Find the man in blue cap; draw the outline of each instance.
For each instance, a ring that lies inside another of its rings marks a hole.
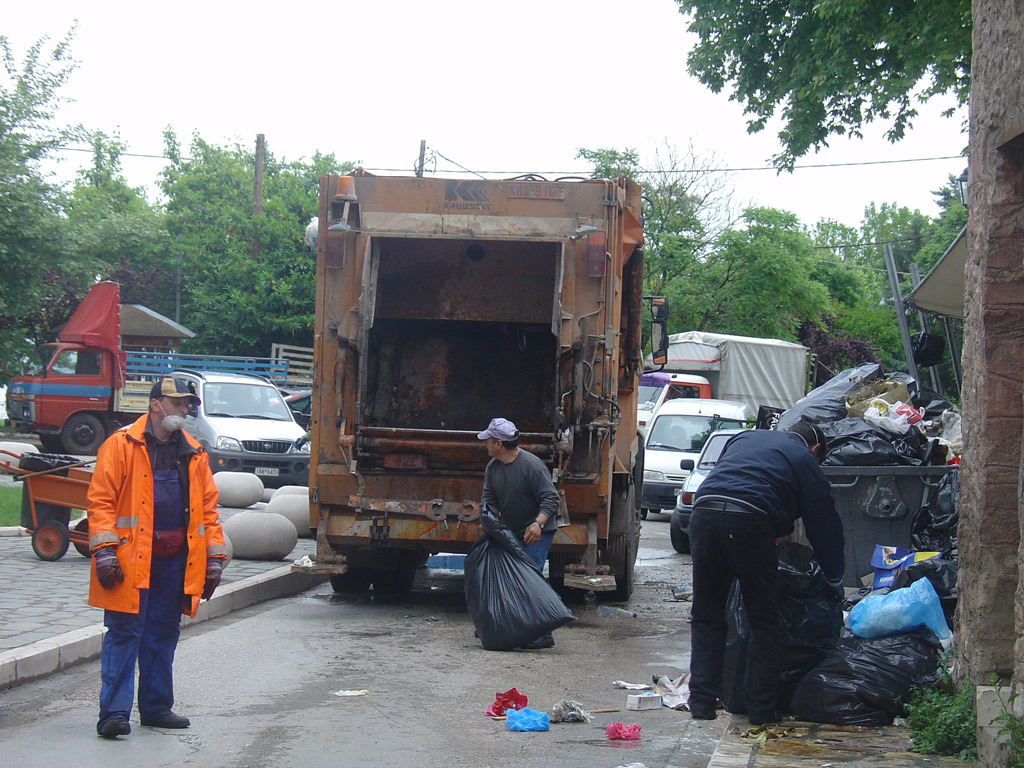
[[[201,599],[210,599],[219,584],[227,552],[217,512],[217,492],[204,448],[183,430],[190,404],[199,405],[199,398],[180,381],[165,376],[151,388],[148,412],[130,425],[114,432],[100,447],[88,494],[89,545],[93,558],[88,604],[104,609],[105,633],[101,653],[100,715],[96,730],[100,736],[112,739],[129,734],[136,665],[138,669],[138,707],[142,726],[178,729],[189,727],[189,718],[173,712],[173,659],[178,640],[181,615],[195,616]]]
[[[493,418],[485,430],[477,434],[478,439],[486,441],[485,446],[491,459],[485,470],[482,504],[497,510],[502,521],[523,541],[526,552],[539,569],[543,569],[557,527],[555,519],[559,506],[559,498],[548,469],[541,459],[519,447],[519,433],[514,423],[504,418]],[[550,633],[522,646],[526,649],[541,649],[554,647],[554,640]]]

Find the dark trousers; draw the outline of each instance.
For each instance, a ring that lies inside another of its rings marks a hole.
[[[689,703],[691,710],[713,710],[721,693],[723,662],[727,637],[726,612],[727,598],[734,578],[739,581],[750,631],[743,690],[748,713],[753,716],[771,716],[777,709],[777,692],[780,674],[778,655],[783,633],[776,595],[778,569],[775,536],[766,518],[755,514],[695,509],[689,526],[693,571],[693,591]]]
[[[186,552],[172,558],[152,558],[149,589],[140,590],[140,609],[138,614],[107,610],[104,614],[104,625],[108,628],[102,643],[101,658],[100,725],[117,714],[128,719],[133,705],[135,668],[137,662],[139,671],[138,706],[142,718],[154,718],[171,711],[174,701],[172,675],[173,659],[180,632]]]

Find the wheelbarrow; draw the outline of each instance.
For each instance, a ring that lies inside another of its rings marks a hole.
[[[92,477],[92,470],[86,466],[94,463],[95,459],[78,461],[48,454],[26,454],[22,456],[0,449],[0,453],[20,460],[20,464],[28,463],[29,467],[11,465],[11,460],[0,455],[0,472],[15,475],[15,481],[24,483],[22,490],[22,525],[31,535],[32,546],[36,556],[45,561],[56,561],[64,556],[72,543],[81,556],[90,557],[88,522],[86,518],[79,520],[73,529],[69,530],[71,509],[86,509],[88,488]]]

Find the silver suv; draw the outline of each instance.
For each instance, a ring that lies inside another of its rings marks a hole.
[[[256,375],[192,371],[177,371],[172,375],[198,394],[202,402],[199,407],[190,407],[185,429],[202,444],[209,455],[211,470],[249,472],[258,475],[267,487],[308,484],[309,456],[309,441],[297,442],[306,432],[297,424],[280,391],[272,383]]]

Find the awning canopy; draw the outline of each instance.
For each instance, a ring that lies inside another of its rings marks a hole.
[[[921,283],[906,297],[906,301],[912,304],[919,309],[941,315],[959,318],[964,317],[964,291],[967,250],[964,228]]]

